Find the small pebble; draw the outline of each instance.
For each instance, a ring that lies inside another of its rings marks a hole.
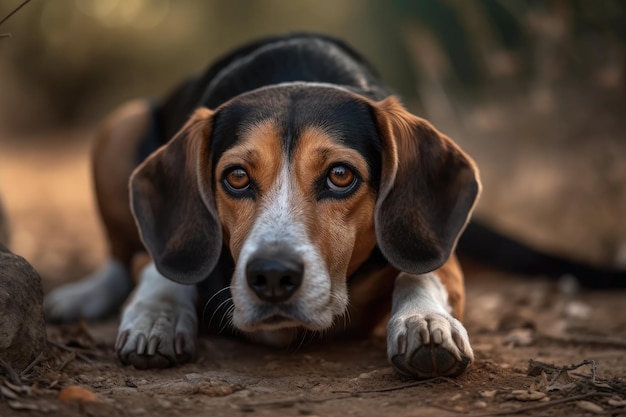
[[[495,396],[498,391],[496,390],[486,390],[488,391],[483,391],[479,392],[480,396],[484,398],[491,398],[495,397]]]
[[[473,402],[473,406],[476,408],[485,408],[487,407],[487,403],[484,401],[480,400]]]
[[[590,412],[598,414],[602,414],[604,413],[604,409],[596,404],[588,401],[578,401],[576,404],[578,407]]]

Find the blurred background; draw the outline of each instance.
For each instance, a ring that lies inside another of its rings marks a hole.
[[[139,96],[160,97],[187,75],[199,71],[231,48],[263,35],[302,30],[326,33],[344,39],[369,58],[411,111],[432,121],[473,156],[481,169],[484,190],[477,215],[496,227],[538,247],[580,259],[610,265],[626,265],[626,9],[626,2],[619,0],[239,0],[33,0],[0,26],[0,32],[13,35],[0,38],[0,190],[10,219],[12,248],[30,260],[43,275],[46,288],[79,277],[102,261],[106,248],[94,206],[89,169],[89,149],[97,122],[122,102]],[[22,0],[3,0],[0,4],[0,17],[19,6]]]

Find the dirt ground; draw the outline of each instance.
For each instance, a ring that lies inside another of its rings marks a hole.
[[[90,416],[232,416],[257,415],[280,416],[449,416],[526,415],[559,416],[598,415],[626,416],[626,313],[624,292],[578,292],[567,279],[559,283],[469,270],[467,279],[468,301],[465,319],[477,360],[461,378],[415,382],[403,379],[392,371],[386,360],[384,339],[379,335],[360,341],[313,342],[294,350],[278,351],[221,337],[201,338],[198,361],[178,368],[142,371],[120,365],[113,350],[117,321],[69,326],[49,326],[50,354],[21,377],[25,386],[18,388],[0,376],[0,416],[27,415]],[[0,187],[12,225],[12,249],[28,259],[42,275],[45,291],[86,274],[104,259],[105,245],[95,210],[89,175],[89,132],[72,132],[44,138],[29,138],[0,145]],[[61,389],[76,384],[98,395],[95,402],[62,402],[58,399]],[[589,258],[603,258],[595,253],[589,253]],[[496,199],[488,193],[487,200],[493,203]]]

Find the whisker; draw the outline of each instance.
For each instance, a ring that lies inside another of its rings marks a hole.
[[[230,297],[221,303],[220,303],[214,311],[209,321],[208,325],[209,329],[213,320],[213,319],[218,311],[226,304],[232,301],[232,297]]]
[[[204,307],[202,310],[202,318],[206,317],[206,311],[208,307],[209,309],[209,303],[210,305],[212,300],[220,294],[225,291],[230,290],[231,286],[230,285],[226,287],[225,287],[218,291],[214,294],[209,299],[204,305]],[[209,321],[209,328],[211,325],[211,321],[213,320],[213,316],[212,315]],[[219,309],[219,305],[213,313],[214,314]],[[232,299],[232,297],[229,298]]]
[[[295,352],[297,352],[302,348],[306,341],[307,335],[309,332],[309,330],[308,329],[304,329],[304,333],[301,338],[300,342],[297,347],[296,346]]]
[[[234,311],[235,307],[233,303],[228,309],[222,316],[222,318],[219,325],[218,335],[222,333],[228,326],[232,327],[233,319],[232,315]],[[222,325],[223,323],[225,318],[227,318],[228,316],[228,320],[224,324],[223,328]]]

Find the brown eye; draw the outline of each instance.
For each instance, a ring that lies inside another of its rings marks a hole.
[[[341,193],[348,191],[352,188],[356,181],[356,177],[353,171],[349,168],[344,165],[338,165],[331,168],[327,176],[326,184],[329,190],[334,192]]]
[[[247,172],[241,168],[234,168],[227,173],[224,179],[225,184],[233,191],[242,191],[248,188],[250,184],[250,179]]]

